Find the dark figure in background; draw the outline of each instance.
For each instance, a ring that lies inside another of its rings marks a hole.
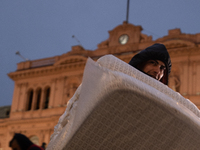
[[[10,141],[9,146],[10,148],[11,146],[12,150],[42,150],[44,149],[40,147],[31,142],[25,135],[19,133],[15,133],[15,134],[12,140]]]
[[[46,144],[47,143],[43,142],[41,147],[45,150],[46,148]]]
[[[166,85],[168,85],[168,78],[171,71],[171,62],[169,54],[166,48],[163,44],[159,44],[157,43],[153,45],[149,47],[148,47],[140,52],[134,56],[133,57],[129,63],[132,66],[146,74],[160,81]]]

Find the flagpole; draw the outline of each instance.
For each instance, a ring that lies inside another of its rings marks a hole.
[[[127,0],[127,12],[126,17],[126,21],[128,24],[129,11],[129,0]]]

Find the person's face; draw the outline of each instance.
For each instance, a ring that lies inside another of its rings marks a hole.
[[[11,146],[12,150],[21,150],[21,149],[16,140],[14,139],[11,144]]]
[[[144,65],[142,69],[142,71],[146,73],[150,76],[158,80],[159,80],[163,77],[164,73],[165,68],[166,69],[165,65],[162,61],[156,60],[148,60]]]

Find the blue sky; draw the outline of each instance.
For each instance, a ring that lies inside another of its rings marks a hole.
[[[80,44],[71,36],[75,35],[85,49],[91,50],[95,50],[98,44],[108,38],[108,31],[123,23],[126,19],[127,0],[0,0],[0,63],[1,67],[0,78],[0,106],[11,105],[14,87],[14,83],[7,75],[8,73],[13,72],[17,69],[17,63],[18,63],[24,60],[15,54],[17,50],[26,58],[32,60],[60,55],[70,51],[72,46]],[[169,29],[181,28],[182,33],[193,34],[200,33],[200,1],[198,0],[130,0],[129,15],[129,23],[136,25],[141,25],[143,28],[143,34],[152,35],[154,40],[168,34]]]

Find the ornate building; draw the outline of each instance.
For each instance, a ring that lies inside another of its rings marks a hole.
[[[57,123],[59,118],[65,110],[68,101],[72,96],[78,86],[81,83],[85,64],[88,57],[96,60],[102,56],[108,54],[112,54],[124,61],[129,62],[132,57],[138,52],[155,43],[163,43],[167,48],[172,60],[172,70],[169,81],[169,87],[178,92],[185,97],[189,99],[200,108],[200,33],[196,34],[183,34],[180,29],[175,29],[169,30],[168,35],[153,41],[152,37],[141,33],[142,27],[124,22],[124,23],[109,31],[109,38],[99,44],[97,49],[93,51],[87,50],[80,46],[73,46],[71,51],[59,56],[18,63],[16,71],[8,74],[8,75],[15,83],[11,108],[9,115],[9,107],[0,108],[1,115],[0,118],[0,150],[8,150],[8,144],[14,134],[18,132],[24,134],[37,144],[40,145],[44,142],[48,144],[50,137],[53,132],[54,127]]]

